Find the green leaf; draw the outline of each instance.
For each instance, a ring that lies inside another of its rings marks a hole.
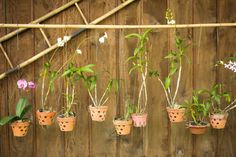
[[[23,110],[20,116],[20,119],[22,119],[25,115],[27,113],[32,109],[32,105],[27,105]]]
[[[177,67],[174,67],[170,69],[169,76],[171,76],[177,72]]]
[[[159,75],[158,71],[150,71],[149,74],[150,77],[158,77]]]
[[[0,125],[2,126],[6,124],[10,123],[15,120],[17,120],[18,117],[16,116],[7,116],[9,117],[5,117],[0,120]]]
[[[133,73],[132,72],[140,67],[139,65],[135,65],[129,70],[129,74]]]
[[[165,80],[164,85],[167,90],[170,86],[171,81],[170,77],[166,77]]]
[[[115,93],[117,94],[119,90],[119,82],[116,78],[114,81],[114,85]]]
[[[17,104],[16,109],[16,116],[21,117],[21,115],[27,103],[27,100],[24,98],[20,98],[20,99]]]
[[[94,64],[91,64],[78,68],[77,72],[78,70],[80,74],[82,72],[87,72],[94,73],[94,71],[90,68],[96,66]]]
[[[137,38],[141,40],[142,36],[140,34],[134,33],[133,33],[126,35],[125,38]]]

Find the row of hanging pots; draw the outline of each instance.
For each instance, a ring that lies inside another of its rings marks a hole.
[[[215,129],[224,129],[227,121],[228,113],[224,113],[226,114],[214,114],[209,116],[211,126]],[[170,122],[176,123],[185,121],[185,109],[183,108],[178,109],[174,109],[167,107],[167,110]],[[195,122],[191,121],[186,124],[187,128],[189,128],[191,133],[194,134],[204,134],[207,128],[210,126],[209,123],[205,122],[200,125],[194,125],[194,123]]]

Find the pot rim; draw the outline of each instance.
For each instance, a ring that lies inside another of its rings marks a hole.
[[[21,123],[25,123],[29,125],[31,122],[30,120],[26,120],[22,121],[20,120],[16,120],[18,121],[15,121],[10,124],[11,126],[17,124]]]
[[[209,116],[210,118],[216,116],[214,117],[223,116],[227,118],[229,115],[228,113],[213,113],[215,114],[210,114]]]
[[[131,122],[133,122],[131,118],[127,120],[117,120],[113,119],[113,124],[116,125],[122,124],[120,125],[126,125],[124,124],[129,125],[133,123]]]
[[[204,125],[193,125],[190,123],[194,121],[190,121],[188,122],[187,122],[186,126],[190,128],[205,128],[210,127],[210,124],[207,122],[203,122],[206,124]]]
[[[97,106],[89,105],[89,108],[94,109],[107,109],[109,107],[105,105]]]
[[[134,113],[130,116],[140,117],[144,117],[148,115],[147,113],[137,114],[138,113]]]
[[[39,108],[36,112],[39,113],[56,113],[56,111],[55,110],[51,111],[43,111],[41,112]]]
[[[168,110],[173,111],[185,111],[187,109],[183,108],[179,108],[179,109],[172,108],[168,106],[167,108],[166,106],[167,112]]]

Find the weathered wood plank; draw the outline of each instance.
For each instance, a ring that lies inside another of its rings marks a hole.
[[[194,44],[195,42],[194,51],[194,59],[193,63],[194,67],[194,89],[210,89],[216,82],[216,73],[215,69],[216,57],[216,28],[207,28],[205,29],[194,29]],[[195,139],[196,139],[195,144],[193,155],[199,157],[210,157],[215,156],[216,150],[215,148],[217,139],[216,132],[218,130],[208,129],[207,133],[201,136],[196,136]],[[216,1],[208,0],[206,1],[202,0],[194,1],[194,23],[212,22],[216,22]]]
[[[0,103],[0,117],[3,117],[8,115],[8,81],[9,80],[5,79],[0,82]],[[7,126],[2,126],[4,127],[0,127],[0,155],[2,156],[9,157],[9,127]],[[0,14],[3,16],[0,16],[0,22],[2,23],[6,22],[6,10],[5,5],[6,1],[5,0],[1,0],[3,1],[0,1]],[[9,67],[7,63],[3,54],[0,54],[0,58],[1,62],[0,70],[1,72],[5,71],[5,69]],[[2,36],[6,34],[6,29],[0,29],[0,36]],[[6,46],[6,43],[5,45],[2,46]]]
[[[191,156],[193,147],[192,144],[192,140],[191,135],[187,129],[185,127],[185,123],[184,122],[182,123],[175,124],[173,123],[170,124],[170,147],[169,152],[171,156],[181,157],[184,156]],[[193,88],[192,81],[193,77],[192,75],[193,71],[192,66],[188,61],[188,60],[192,61],[193,59],[192,45],[194,44],[192,43],[191,47],[190,45],[186,50],[186,54],[187,58],[183,57],[182,77],[177,97],[176,99],[179,104],[183,103],[184,101],[185,100],[190,98],[192,93]],[[173,1],[169,0],[168,2],[169,8],[173,10],[174,16],[175,21],[176,19],[176,24],[191,23],[192,23],[193,19],[192,15],[193,5],[193,0],[188,0],[184,2],[180,0]],[[176,30],[176,32],[175,32],[174,28],[173,30],[169,30],[169,50],[176,50],[175,41],[175,33],[180,37],[185,40],[186,44],[189,42],[192,42],[192,29]],[[173,89],[175,90],[175,88],[176,84],[174,82],[173,86],[174,85]],[[174,78],[175,82],[176,82],[177,76]],[[174,91],[172,91],[172,96],[174,93]]]
[[[36,133],[37,139],[35,140],[36,144],[36,151],[37,156],[48,157],[55,156],[60,157],[64,157],[64,134],[60,132],[58,124],[55,118],[53,125],[48,127],[42,128],[38,123],[38,119],[35,124],[36,126]],[[39,75],[43,68],[45,62],[49,60],[54,53],[53,51],[51,54],[46,56],[35,62],[35,77],[37,81],[38,85],[36,92],[35,104],[37,109],[41,109],[41,80],[39,80]],[[56,8],[65,3],[53,0],[47,1],[41,0],[43,1],[34,1],[34,9],[35,7],[34,14],[35,18],[45,14],[51,10]],[[60,112],[63,105],[62,93],[63,89],[63,85],[62,80],[58,79],[55,83],[55,93],[49,95],[48,103],[53,106],[53,109]],[[35,52],[39,52],[44,49],[48,47],[48,46],[41,33],[39,30],[35,30]],[[56,52],[52,62],[52,68],[55,70],[61,66],[63,62],[63,50],[59,48]],[[57,37],[63,37],[64,33],[60,30],[53,29],[49,31],[45,29],[45,33],[46,33],[50,43],[56,43]],[[62,15],[58,15],[53,18],[45,22],[48,23],[62,23]]]
[[[6,50],[9,54],[9,58],[11,58],[12,63],[18,63],[24,60],[33,56],[33,48],[32,44],[33,44],[32,36],[30,30],[20,36],[12,39],[8,41],[7,45],[8,45]],[[7,20],[6,18],[7,23],[28,23],[31,19],[31,0],[24,0],[19,3],[13,0],[11,0],[6,2],[6,10],[7,8],[6,14]],[[15,108],[16,104],[21,96],[18,89],[16,84],[17,80],[23,78],[29,80],[34,79],[34,66],[30,67],[27,67],[15,75],[11,75],[8,81],[8,95],[9,114],[15,114]],[[10,129],[10,133],[9,131],[10,137],[10,156],[14,157],[33,156],[33,144],[32,146],[33,140],[33,126],[31,125],[29,130],[27,136],[23,138],[18,138],[14,137]],[[33,103],[34,98],[32,93],[29,93],[28,99],[30,103]],[[20,58],[19,54],[24,54]],[[10,32],[10,29],[7,30]],[[27,145],[27,150],[26,148]]]
[[[90,62],[96,64],[96,72],[99,74],[97,83],[98,87],[98,97],[100,98],[105,89],[109,78],[105,71],[109,71],[112,77],[116,78],[116,56],[117,50],[114,49],[116,41],[115,37],[115,30],[95,30],[90,33],[90,36],[93,38],[89,41],[91,42],[89,54]],[[105,104],[109,106],[105,121],[100,123],[98,122],[91,122],[91,142],[90,140],[91,148],[91,156],[96,157],[101,157],[105,156],[114,157],[116,154],[116,139],[114,138],[115,132],[114,127],[112,123],[113,117],[116,112],[116,97],[112,92],[110,95],[109,101]],[[90,14],[89,21],[92,21],[98,17],[111,10],[116,6],[116,1],[99,0],[95,0],[90,3]],[[105,31],[108,36],[107,40],[104,44],[100,44],[98,41],[99,36],[103,36]],[[113,16],[101,23],[105,24],[115,24],[115,17]]]
[[[230,113],[226,127],[224,130],[217,131],[218,136],[217,147],[215,148],[216,154],[217,157],[226,157],[235,156],[236,152],[235,147],[235,140],[231,137],[235,137],[236,121],[236,115],[235,117],[236,111],[234,110],[230,112]],[[236,48],[235,49],[236,33],[236,28],[231,27],[233,28],[221,28],[217,29],[217,51],[218,59],[224,59],[227,57],[231,56],[235,56]],[[235,9],[236,5],[235,1],[231,0],[226,0],[224,1],[217,1],[217,22],[236,22],[236,18]],[[226,85],[227,88],[235,98],[235,74],[229,70],[222,68],[218,71],[218,80]]]

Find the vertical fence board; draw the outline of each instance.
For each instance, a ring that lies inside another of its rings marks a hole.
[[[64,135],[60,132],[59,127],[55,118],[54,124],[48,127],[41,127],[38,123],[38,119],[36,122],[37,146],[36,145],[37,152],[37,156],[49,157],[53,156],[60,157],[64,157]],[[55,51],[55,56],[52,61],[53,62],[51,66],[53,70],[57,70],[61,66],[63,62],[63,52],[60,48],[50,53],[51,54],[44,57],[36,62],[35,63],[35,76],[37,80],[38,86],[36,93],[36,103],[37,109],[41,109],[41,80],[39,77],[40,72],[42,72],[43,68],[45,62],[49,60]],[[61,111],[61,107],[63,106],[62,95],[63,84],[60,79],[57,79],[55,83],[55,92],[52,94],[50,94],[47,103],[51,103],[49,105],[53,106],[53,109],[59,112]],[[53,9],[57,8],[64,3],[52,0],[50,1],[37,1],[34,5],[35,11],[34,9],[35,18],[43,15],[47,13]],[[48,47],[42,35],[39,30],[35,30],[35,52],[39,52]],[[62,37],[62,30],[54,29],[45,30],[46,34],[48,37],[50,42],[55,44],[58,37]],[[51,19],[47,20],[46,23],[62,23],[62,18],[60,14],[55,16]],[[47,90],[47,82],[45,88]]]
[[[235,150],[235,146],[234,144],[235,142],[233,137],[235,137],[236,121],[235,110],[234,110],[229,113],[228,121],[225,129],[223,130],[219,130],[218,133],[218,141],[216,151],[217,149],[217,156],[222,157],[226,157],[235,156],[236,151]],[[234,27],[231,27],[227,28],[218,28],[217,31],[217,48],[218,58],[221,59],[225,59],[226,57],[235,56],[236,48],[235,50],[236,32],[236,28]],[[235,1],[231,0],[226,0],[224,1],[217,1],[217,22],[236,22],[236,18],[235,9],[236,5]],[[235,98],[235,73],[229,70],[222,68],[219,71],[218,75],[219,81],[225,84],[227,88]]]
[[[184,156],[190,156],[192,153],[192,140],[191,135],[187,129],[185,128],[185,124],[184,122],[182,123],[171,123],[170,126],[170,152],[171,156],[181,157]],[[190,43],[191,44],[186,50],[185,49],[187,58],[183,56],[182,76],[177,97],[176,98],[176,103],[180,104],[184,102],[184,100],[185,100],[191,97],[193,87],[192,84],[192,67],[190,62],[194,59],[193,58],[192,47],[193,43]],[[191,0],[184,1],[178,0],[174,1],[168,0],[170,9],[172,9],[174,14],[174,20],[175,18],[177,24],[190,23],[192,23],[192,11],[193,7],[192,5],[193,1]],[[186,44],[190,44],[188,43],[193,41],[192,40],[192,31],[191,27],[190,29],[177,29],[176,31],[171,29],[169,31],[169,50],[176,50],[175,41],[175,35],[177,34],[180,38],[184,39]],[[173,87],[172,95],[174,95],[176,84],[174,83],[172,89]],[[175,78],[174,76],[174,80],[175,82],[177,78],[177,74]]]
[[[195,89],[210,89],[216,82],[216,73],[215,69],[216,57],[216,28],[207,28],[203,29],[194,29],[194,62],[193,60],[194,66],[194,85]],[[215,136],[216,130],[212,129],[208,129],[207,133],[201,136],[195,136],[196,141],[194,151],[194,155],[198,157],[203,157],[201,156],[208,157],[215,156],[215,149],[217,137]],[[216,1],[210,1],[212,0],[206,1],[201,0],[199,1],[194,1],[194,15],[194,23],[216,22]]]
[[[8,115],[8,98],[7,100],[8,93],[7,95],[8,87],[8,79],[6,78],[0,82],[0,90],[1,88],[0,95],[1,105],[0,108],[0,116],[3,117],[7,115]],[[8,126],[4,126],[0,128],[0,152],[1,156],[8,157],[9,157],[9,128]],[[1,23],[5,23],[6,21],[6,10],[5,6],[6,2],[7,1],[3,0],[1,1],[0,2],[0,13],[2,16],[0,17],[0,21]],[[6,68],[10,68],[9,67],[7,64],[6,59],[3,54],[4,53],[0,52],[0,57],[1,63],[0,70],[1,72],[5,71]],[[3,36],[5,33],[6,35],[6,29],[0,29],[0,36]],[[6,49],[6,44],[4,44],[4,48]]]
[[[31,32],[28,31],[27,33],[23,33],[21,36],[11,39],[8,43],[8,47],[6,51],[10,54],[8,58],[11,58],[13,63],[17,64],[33,56],[32,37]],[[29,81],[34,79],[34,67],[33,65],[19,71],[16,75],[11,75],[8,79],[9,89],[8,93],[9,107],[9,114],[15,114],[15,107],[19,99],[23,95],[20,95],[26,92],[20,93],[18,89],[16,84],[17,80],[23,78]],[[18,4],[16,1],[10,0],[12,1],[7,1],[6,6],[7,11],[6,13],[7,19],[7,23],[28,23],[31,19],[31,0],[25,0]],[[29,156],[33,156],[33,144],[32,146],[33,138],[33,125],[31,125],[28,132],[27,136],[23,138],[17,138],[13,136],[12,132],[10,132],[10,156],[18,157]],[[28,100],[32,105],[33,101],[33,95],[29,91],[28,96]],[[16,57],[19,53],[25,54],[20,57]],[[27,149],[25,149],[25,145],[27,145]]]
[[[116,78],[116,50],[114,49],[116,41],[115,37],[115,30],[93,30],[89,35],[93,38],[89,41],[91,42],[90,51],[89,55],[91,59],[90,62],[96,64],[95,71],[98,75],[97,85],[98,93],[98,98],[100,98],[105,90],[109,79],[109,75],[106,71],[110,72],[111,78]],[[115,156],[116,152],[116,142],[114,126],[113,127],[112,121],[116,111],[116,96],[112,93],[110,93],[109,96],[110,97],[106,104],[104,104],[108,106],[108,109],[105,122],[91,122],[91,142],[92,148],[91,152],[92,152],[91,156],[98,157],[107,156],[111,156],[111,157]],[[116,6],[116,1],[99,0],[90,1],[90,19],[91,21],[104,14],[112,9]],[[105,34],[103,33],[106,32],[109,38],[102,44],[98,43],[98,38]],[[115,24],[115,15],[102,22],[102,24]]]

